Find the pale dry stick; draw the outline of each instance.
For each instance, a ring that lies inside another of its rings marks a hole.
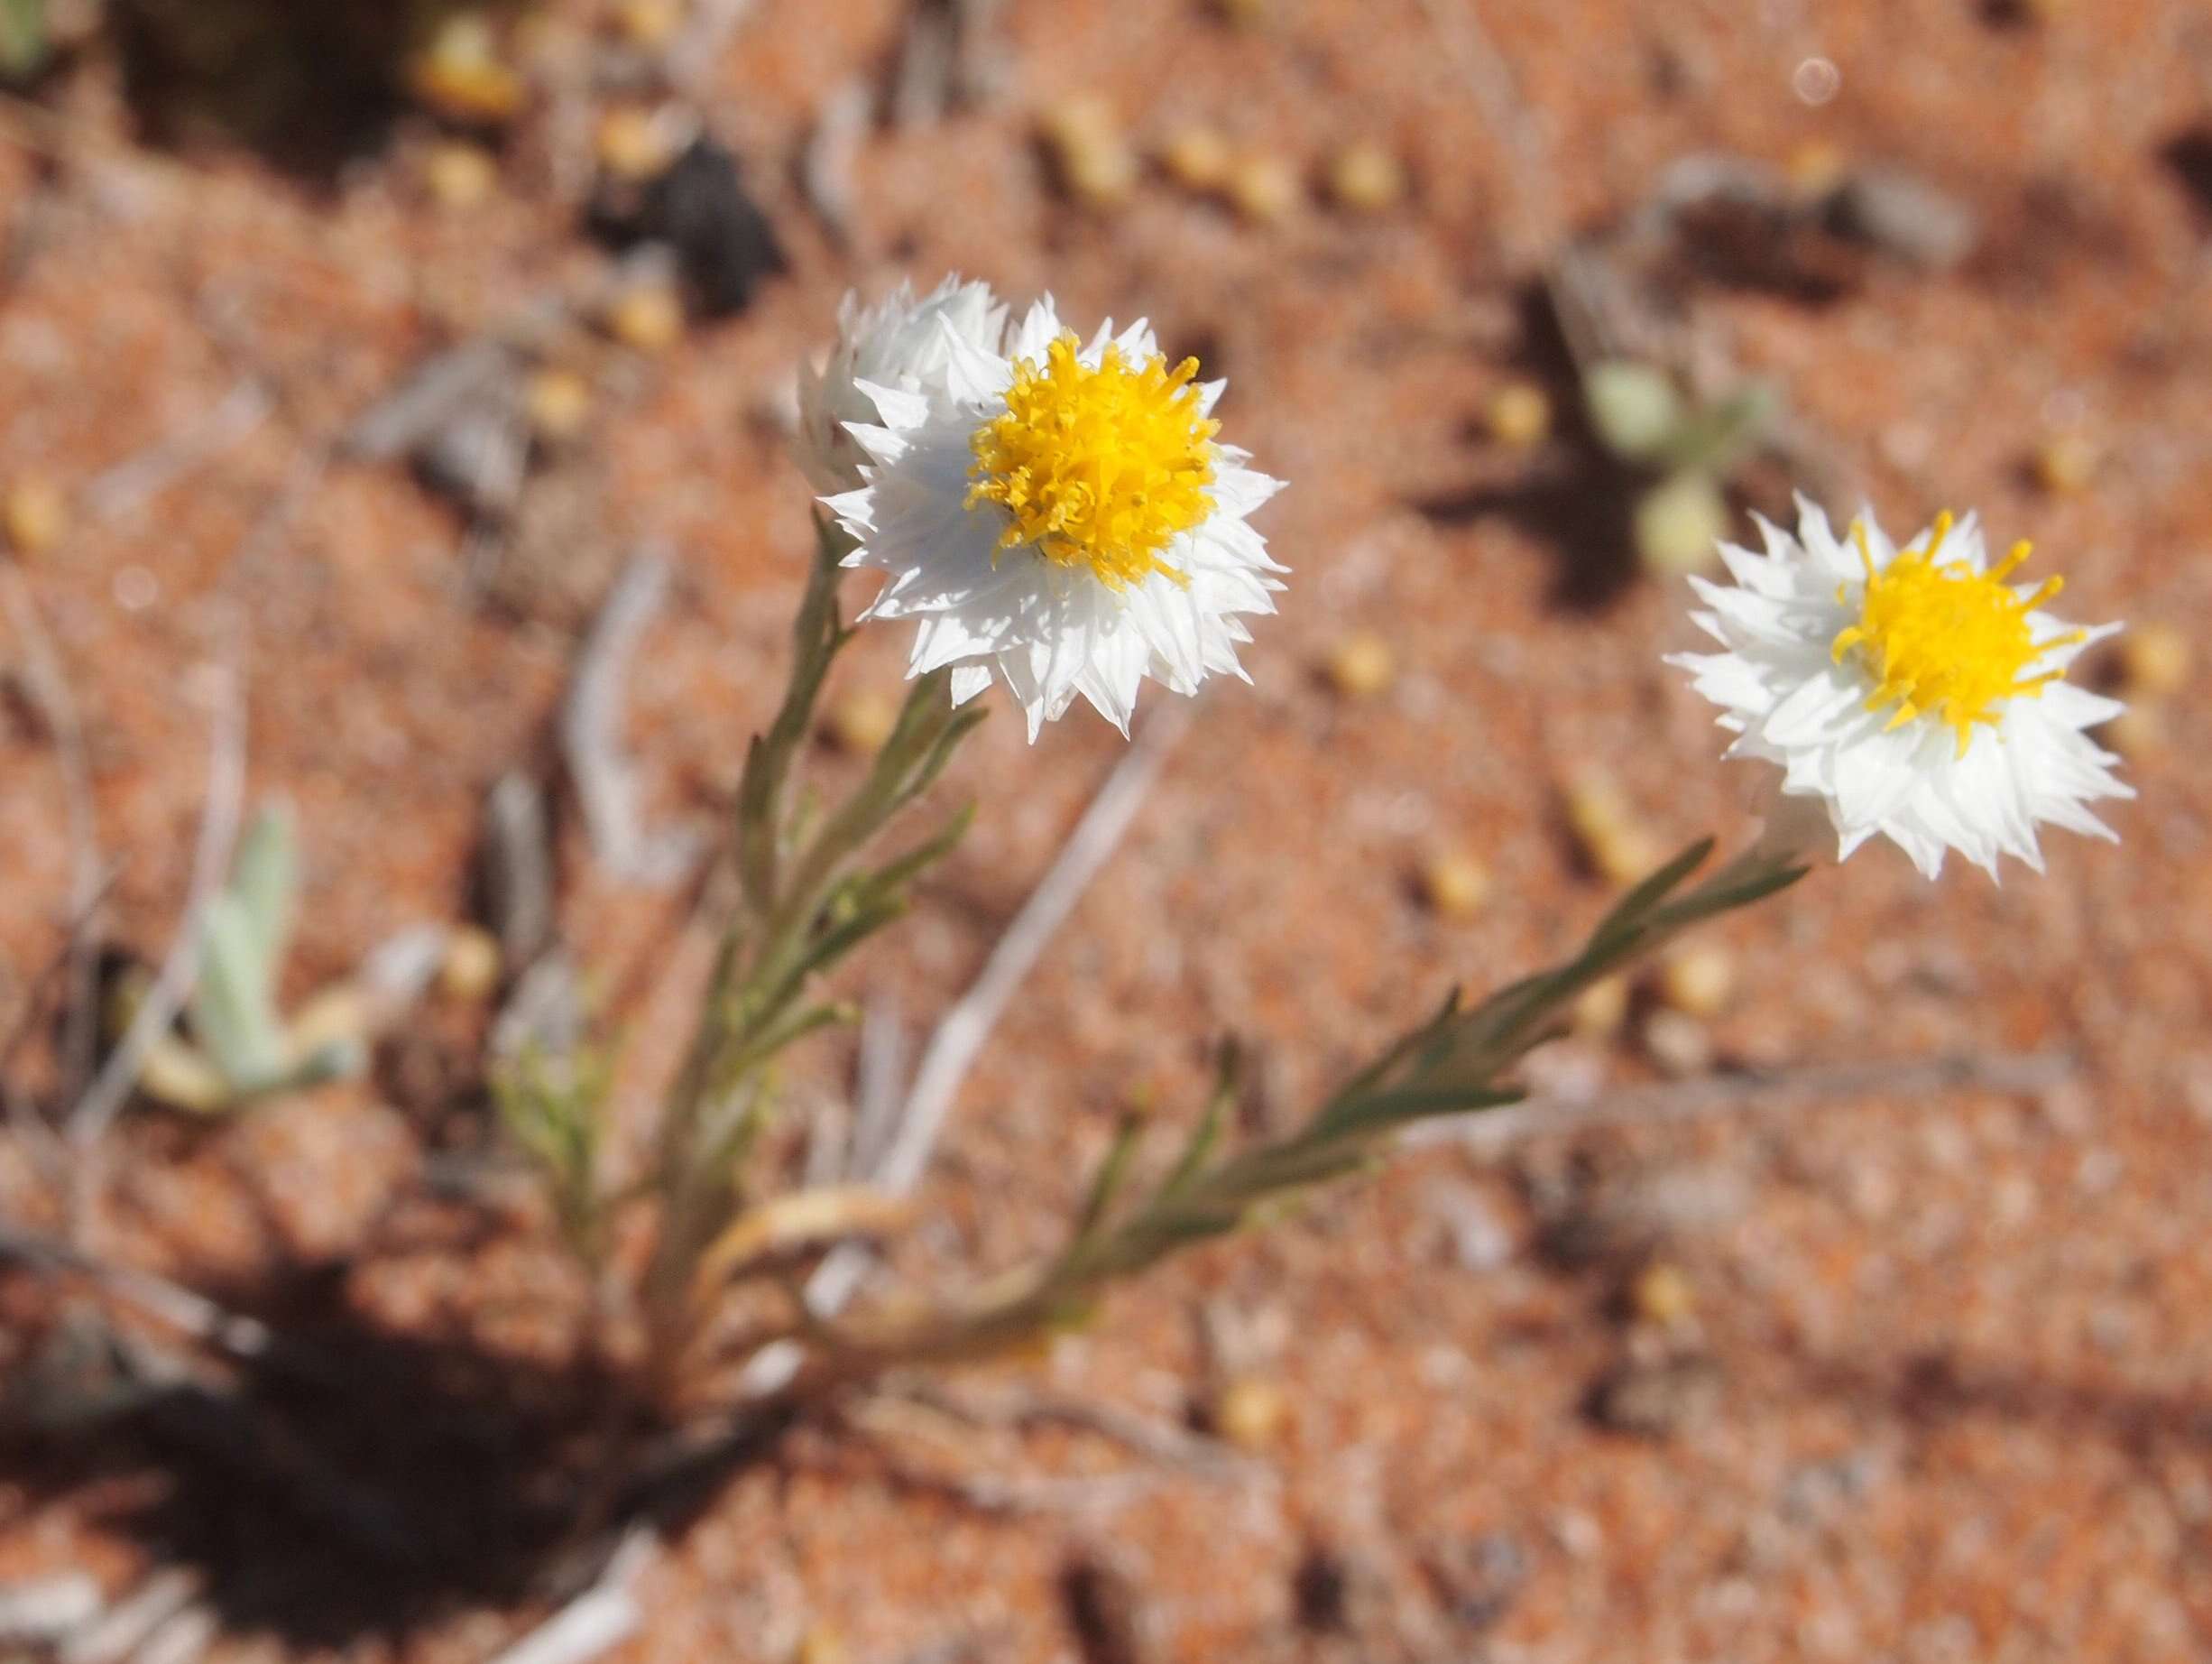
[[[178,1015],[191,990],[201,960],[204,910],[226,881],[240,824],[245,781],[245,716],[240,671],[235,663],[218,661],[206,669],[209,712],[209,759],[207,788],[189,884],[176,935],[156,976],[123,1037],[68,1119],[68,1135],[81,1157],[88,1156],[133,1089],[148,1052]],[[91,1162],[81,1162],[77,1204],[79,1222],[91,1188]]]
[[[1553,184],[1548,144],[1518,89],[1512,69],[1493,42],[1480,17],[1477,0],[1419,0],[1420,7],[1455,64],[1487,123],[1514,153],[1514,166],[1508,170],[1509,218],[1508,251],[1517,263],[1536,260],[1560,241],[1559,197]]]
[[[696,0],[687,23],[668,43],[663,58],[663,74],[675,89],[695,98],[705,90],[707,79],[719,60],[724,47],[752,9],[757,0]]]
[[[69,904],[72,931],[66,951],[68,976],[60,1097],[74,1098],[91,1073],[96,1042],[97,915],[106,883],[99,850],[96,809],[81,721],[66,671],[30,586],[18,568],[11,564],[0,568],[0,597],[22,645],[36,697],[52,730],[60,772],[72,857]]]
[[[584,1664],[625,1641],[638,1628],[641,1614],[633,1585],[659,1552],[659,1538],[650,1526],[638,1523],[628,1530],[592,1584],[532,1631],[487,1660],[487,1664]]]
[[[1023,1387],[1007,1389],[987,1398],[952,1391],[935,1381],[917,1377],[897,1382],[892,1391],[951,1419],[979,1427],[1013,1427],[1055,1425],[1090,1433],[1157,1464],[1218,1477],[1273,1477],[1273,1470],[1247,1457],[1226,1443],[1114,1404],[1045,1395]]]
[[[874,113],[874,92],[867,81],[857,77],[832,91],[822,103],[802,152],[798,171],[801,192],[834,243],[842,249],[851,246],[854,198],[853,174]]]
[[[2068,1052],[1965,1053],[1743,1072],[1627,1088],[1585,1098],[1535,1097],[1475,1115],[1419,1123],[1399,1140],[1407,1148],[1452,1143],[1481,1155],[1496,1154],[1531,1137],[1587,1131],[1594,1128],[1662,1123],[1742,1108],[1776,1109],[1872,1096],[1968,1090],[2027,1094],[2049,1090],[2078,1074],[2079,1060]]]
[[[52,1647],[96,1620],[106,1605],[99,1582],[83,1572],[68,1572],[0,1585],[0,1646]]]
[[[132,1664],[197,1664],[220,1636],[221,1622],[214,1610],[204,1604],[192,1604],[166,1621],[143,1641],[132,1656]]]
[[[907,1035],[897,996],[888,992],[869,1002],[862,1012],[858,1040],[854,1092],[855,1108],[842,1176],[855,1179],[877,1170],[897,1125],[907,1078]]]
[[[230,1310],[189,1289],[153,1274],[113,1264],[60,1241],[0,1225],[0,1261],[15,1260],[49,1271],[63,1272],[85,1278],[134,1308],[216,1352],[241,1361],[258,1362],[270,1358],[279,1345],[272,1331],[258,1320]]]
[[[915,0],[909,7],[891,83],[889,102],[891,125],[904,132],[928,128],[941,121],[954,101],[954,84],[960,23],[947,0]]]
[[[108,521],[142,507],[188,473],[246,439],[263,425],[277,406],[273,394],[259,378],[248,376],[240,380],[224,397],[182,428],[99,474],[86,486],[81,501],[89,518]]]
[[[154,1572],[93,1623],[73,1635],[59,1650],[60,1664],[123,1664],[167,1622],[196,1604],[204,1584],[197,1573],[173,1567]]]
[[[906,1196],[917,1185],[966,1077],[996,1023],[1073,908],[1114,851],[1191,719],[1187,704],[1165,709],[1143,727],[1083,813],[1059,854],[1002,935],[975,981],[945,1015],[923,1055],[903,1107],[878,1161],[860,1177],[889,1197]],[[804,1299],[811,1317],[824,1322],[843,1310],[875,1261],[866,1246],[848,1243],[828,1255],[806,1284]],[[768,1397],[790,1383],[803,1362],[803,1346],[781,1341],[755,1354],[740,1375],[747,1397]]]
[[[581,645],[560,717],[562,755],[594,854],[610,871],[625,881],[654,885],[676,882],[692,868],[697,852],[696,840],[677,830],[652,836],[644,829],[633,768],[622,751],[620,735],[626,674],[643,632],[664,604],[672,572],[665,550],[650,547],[634,555],[617,578]]]

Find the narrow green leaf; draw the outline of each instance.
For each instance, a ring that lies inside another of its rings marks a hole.
[[[291,811],[281,802],[272,802],[258,813],[239,844],[227,886],[245,929],[245,945],[252,948],[251,972],[270,999],[273,999],[289,938],[297,880],[296,842]]]
[[[1407,1122],[1505,1106],[1521,1101],[1526,1095],[1519,1089],[1480,1086],[1441,1086],[1424,1088],[1406,1088],[1386,1093],[1360,1101],[1357,1116],[1349,1124],[1350,1128],[1380,1132]]]
[[[0,0],[0,79],[23,78],[44,65],[51,46],[45,23],[45,0]]]
[[[285,1065],[285,1036],[269,995],[258,947],[244,904],[227,891],[210,899],[204,911],[202,959],[189,1005],[194,1037],[239,1095],[249,1093],[279,1075]]]
[[[1709,857],[1715,842],[1710,837],[1696,841],[1626,893],[1605,916],[1589,938],[1593,947],[1639,929],[1649,913]]]
[[[1173,1168],[1158,1187],[1157,1195],[1163,1201],[1176,1198],[1194,1188],[1218,1143],[1238,1089],[1239,1057],[1233,1043],[1225,1046],[1216,1086],[1197,1123]]]
[[[1074,1226],[1073,1242],[1080,1243],[1088,1239],[1101,1226],[1112,1205],[1126,1184],[1130,1166],[1141,1141],[1145,1120],[1140,1116],[1125,1114],[1120,1119],[1113,1139],[1092,1182]]]
[[[1654,929],[1674,931],[1719,914],[1752,904],[1790,886],[1804,877],[1809,868],[1782,865],[1756,869],[1732,882],[1726,882],[1727,875],[1660,911],[1652,920]]]

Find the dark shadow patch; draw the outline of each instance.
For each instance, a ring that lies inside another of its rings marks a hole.
[[[1554,415],[1550,451],[1513,477],[1415,499],[1415,510],[1437,524],[1453,528],[1501,518],[1550,549],[1556,562],[1553,601],[1570,611],[1596,615],[1608,607],[1639,574],[1634,550],[1633,508],[1644,478],[1608,454],[1587,424],[1579,376],[1549,298],[1540,282],[1525,289],[1519,299],[1521,344],[1510,368],[1544,387]]]
[[[2183,189],[2205,227],[2212,230],[2212,126],[2198,125],[2182,132],[2166,144],[2160,153],[2161,162]]]
[[[2200,1452],[2212,1447],[2212,1396],[2186,1391],[2161,1391],[2057,1379],[2032,1371],[1970,1363],[1949,1352],[1931,1350],[1885,1360],[1804,1359],[1799,1372],[1809,1391],[1864,1407],[1923,1431],[1977,1416],[1990,1418],[2022,1428],[2038,1428],[2062,1438],[2100,1439],[2140,1464],[2164,1460],[2179,1448]]]
[[[146,141],[167,148],[186,150],[208,142],[244,143],[285,175],[326,190],[348,162],[381,149],[400,104],[397,93],[404,54],[447,5],[432,0],[113,0],[108,14],[127,96]]]
[[[70,1499],[106,1530],[134,1540],[152,1563],[191,1570],[226,1634],[272,1637],[289,1649],[349,1652],[365,1641],[397,1642],[464,1611],[534,1606],[588,1579],[619,1525],[642,1518],[680,1533],[733,1473],[781,1435],[780,1420],[690,1453],[602,1494],[604,1453],[623,1431],[647,1449],[664,1431],[641,1416],[626,1429],[606,1407],[622,1402],[615,1376],[590,1355],[558,1364],[503,1353],[469,1338],[394,1334],[349,1312],[336,1270],[223,1298],[280,1336],[263,1355],[216,1366],[134,1337],[82,1307],[65,1312],[9,1379],[0,1435],[0,1476],[35,1502]]]

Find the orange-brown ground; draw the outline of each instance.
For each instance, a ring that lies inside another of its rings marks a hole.
[[[275,414],[152,500],[105,522],[82,519],[24,571],[66,659],[87,726],[120,938],[157,955],[172,925],[203,793],[194,670],[243,627],[255,788],[300,807],[309,896],[295,975],[304,988],[419,919],[455,919],[488,781],[539,744],[581,609],[630,543],[663,537],[681,554],[678,603],[657,628],[633,682],[633,736],[662,812],[706,821],[779,688],[785,622],[810,540],[806,494],[774,431],[792,366],[847,287],[949,270],[1051,289],[1074,316],[1145,314],[1227,376],[1230,434],[1293,485],[1262,523],[1295,569],[1249,659],[1257,686],[1212,689],[1133,834],[1002,1024],[929,1192],[944,1222],[908,1258],[917,1275],[1002,1264],[1050,1242],[1116,1113],[1140,1088],[1179,1114],[1201,1083],[1205,1043],[1226,1030],[1263,1046],[1268,1095],[1286,1114],[1454,979],[1485,986],[1557,953],[1605,898],[1557,824],[1559,788],[1592,763],[1608,769],[1654,829],[1741,833],[1708,715],[1658,655],[1690,642],[1682,595],[1655,582],[1593,612],[1557,600],[1590,532],[1490,504],[1565,453],[1515,457],[1481,437],[1487,399],[1522,364],[1527,243],[1624,210],[1667,162],[1701,149],[1778,160],[1823,143],[1962,195],[1985,222],[1981,252],[1947,277],[1877,267],[1835,303],[1699,291],[1700,323],[1770,376],[1894,527],[1977,504],[2000,539],[2032,534],[2079,617],[2212,620],[2212,220],[2164,156],[2212,112],[2212,22],[2192,0],[2104,0],[2004,25],[1965,0],[1648,6],[1629,0],[1485,0],[1484,21],[1529,113],[1516,149],[1470,93],[1455,0],[1277,0],[1259,28],[1222,27],[1191,0],[1016,0],[1010,87],[996,106],[916,132],[880,132],[861,160],[853,253],[834,252],[797,201],[788,167],[819,100],[854,74],[877,74],[897,38],[890,0],[762,0],[712,76],[714,126],[749,158],[796,273],[733,322],[697,329],[664,358],[593,360],[602,400],[585,456],[536,489],[574,493],[518,555],[549,569],[519,608],[473,609],[462,593],[458,530],[402,471],[335,463],[272,543],[238,550],[299,467],[424,354],[598,260],[555,188],[557,140],[526,121],[487,208],[441,211],[423,200],[416,127],[325,186],[220,144],[181,153],[141,148],[114,77],[96,61],[0,125],[0,472],[69,487],[189,423],[245,374],[277,393]],[[1014,1520],[902,1484],[874,1452],[814,1433],[702,1502],[678,1546],[645,1576],[646,1627],[620,1657],[778,1661],[825,1624],[856,1659],[2184,1659],[2212,1650],[2212,785],[2194,761],[2207,732],[2201,698],[2166,709],[2167,744],[2131,761],[2120,849],[2054,839],[2045,881],[1966,871],[1931,889],[1893,851],[1871,851],[1725,929],[1743,989],[1712,1032],[1722,1057],[1763,1062],[2070,1048],[2088,1067],[2077,1085],[2032,1099],[1952,1095],[1758,1112],[1574,1140],[1482,1164],[1444,1151],[1331,1194],[1293,1225],[1203,1251],[1120,1299],[1034,1374],[1055,1390],[1178,1419],[1229,1373],[1256,1374],[1288,1397],[1265,1484],[1166,1470]],[[344,1306],[425,1342],[490,1347],[524,1395],[548,1322],[525,1302],[573,1297],[528,1233],[473,1249],[419,1202],[423,1113],[401,1089],[457,1049],[466,1014],[444,1009],[405,1049],[418,1066],[195,1138],[147,1115],[127,1118],[108,1246],[211,1288],[301,1262],[333,1268]],[[536,1610],[512,1591],[463,1592],[404,1632],[322,1626],[286,1607],[288,1579],[343,1574],[347,1551],[248,1494],[179,1494],[159,1465],[54,1483],[38,1456],[0,1477],[0,1579],[83,1565],[121,1588],[151,1559],[226,1567],[223,1660],[345,1655],[428,1663],[488,1657]],[[894,995],[920,1025],[964,983],[1122,742],[1085,715],[1030,747],[1000,711],[954,772],[980,826],[855,993]],[[1035,110],[1080,91],[1103,94],[1140,139],[1214,123],[1239,141],[1316,165],[1335,144],[1378,135],[1408,157],[1414,205],[1371,222],[1309,206],[1268,228],[1153,181],[1123,211],[1086,217],[1050,190],[1030,141]],[[11,1007],[55,952],[70,857],[53,748],[28,719],[0,731],[0,981]],[[1671,1432],[1608,1431],[1585,1412],[1593,1388],[1658,1338],[1621,1315],[1623,1282],[1657,1254],[1695,1291],[1689,1339],[1700,1361]],[[645,956],[631,1061],[649,1077],[681,1009],[669,907],[571,864],[567,917],[613,980]],[[1088,1440],[922,1426],[913,1465],[1023,1479],[1144,1465]],[[1478,917],[1443,923],[1409,878],[1434,849],[1478,852],[1495,878]],[[1317,676],[1332,644],[1371,628],[1395,647],[1402,674],[1384,697],[1346,701]],[[2104,462],[2087,490],[2039,492],[2024,467],[2054,424],[2079,423]],[[1562,1219],[1627,1247],[1578,1259],[1546,1247]],[[889,686],[900,643],[867,641],[846,674]],[[12,1218],[47,1214],[19,1160],[5,1164]],[[1802,60],[1840,70],[1831,102],[1793,91]],[[845,1079],[845,1052],[813,1053],[824,1091]],[[1627,1079],[1634,1050],[1573,1044]]]

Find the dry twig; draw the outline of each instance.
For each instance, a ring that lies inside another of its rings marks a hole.
[[[681,829],[650,835],[644,827],[633,769],[622,750],[620,737],[627,671],[641,635],[665,600],[672,569],[667,555],[657,549],[634,554],[610,590],[579,651],[560,720],[563,759],[595,855],[613,874],[626,881],[657,886],[677,882],[694,866],[698,852],[696,837]]]
[[[211,1350],[242,1361],[261,1362],[272,1356],[278,1344],[270,1329],[256,1319],[231,1311],[190,1290],[153,1274],[115,1265],[66,1243],[0,1225],[0,1261],[16,1260],[37,1268],[83,1277],[138,1311],[185,1335]]]
[[[696,98],[705,92],[707,82],[729,41],[752,9],[756,0],[696,0],[687,24],[670,40],[664,57],[664,77],[674,89]]]
[[[1507,169],[1511,206],[1509,245],[1517,261],[1533,261],[1559,242],[1559,195],[1553,182],[1549,148],[1532,112],[1522,97],[1509,64],[1496,47],[1480,18],[1477,0],[1420,0],[1432,27],[1464,81],[1484,121],[1513,153],[1513,165]]]
[[[951,1419],[981,1427],[1056,1425],[1095,1435],[1147,1460],[1200,1474],[1248,1479],[1270,1471],[1220,1441],[1114,1404],[1047,1395],[1020,1386],[986,1396],[952,1391],[935,1381],[915,1377],[899,1381],[890,1391]]]
[[[86,487],[82,500],[87,514],[96,520],[110,520],[141,508],[186,474],[253,434],[273,411],[277,402],[267,384],[250,375],[237,383],[225,397],[198,415],[180,430],[169,435],[96,476]]]
[[[240,671],[235,663],[218,662],[207,668],[207,688],[209,710],[209,760],[207,790],[189,890],[174,938],[157,975],[123,1037],[68,1120],[69,1138],[82,1154],[97,1143],[130,1093],[149,1050],[175,1020],[190,991],[200,964],[204,908],[225,883],[239,828],[245,779],[245,716]],[[90,1193],[80,1185],[80,1204]]]
[[[73,1100],[90,1076],[97,1041],[96,979],[97,916],[107,883],[99,851],[97,817],[81,721],[67,674],[28,581],[14,564],[0,565],[0,597],[22,645],[33,693],[52,732],[60,772],[72,860],[69,900],[70,932],[63,954],[68,974],[60,1097]]]
[[[853,201],[853,172],[869,128],[875,101],[867,82],[855,79],[834,89],[823,101],[799,160],[798,177],[802,194],[835,245],[843,250],[851,245]]]
[[[641,1613],[633,1590],[637,1581],[659,1552],[659,1539],[651,1528],[639,1523],[625,1532],[593,1583],[545,1622],[494,1657],[488,1664],[583,1664],[622,1643],[637,1629]]]

